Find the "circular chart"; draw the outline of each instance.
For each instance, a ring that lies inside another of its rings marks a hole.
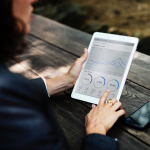
[[[119,87],[119,82],[115,79],[111,80],[107,83],[107,89],[111,91],[111,92],[116,91]]]
[[[97,77],[94,81],[94,83],[93,83],[96,88],[100,88],[104,86],[105,84],[105,78],[101,76],[99,77]]]
[[[87,85],[91,83],[92,81],[92,75],[90,74],[85,74],[84,76],[83,74],[81,81],[83,85]]]

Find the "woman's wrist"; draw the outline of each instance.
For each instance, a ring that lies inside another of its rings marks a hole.
[[[106,135],[107,132],[104,126],[104,125],[99,124],[98,127],[92,126],[94,127],[90,126],[92,127],[86,127],[86,135],[93,134],[95,133],[98,134]]]
[[[64,91],[71,89],[74,85],[72,80],[70,78],[68,74],[65,74],[65,75],[50,79],[46,79],[47,89],[49,95],[53,95],[58,93]]]
[[[73,87],[75,83],[73,79],[72,79],[68,73],[63,76],[63,77],[66,84],[66,87],[68,87],[68,89],[74,88]]]
[[[65,83],[67,83],[69,88],[73,88],[73,86],[74,86],[76,81],[71,77],[70,76],[69,72],[68,74],[67,72],[64,76],[67,82]]]

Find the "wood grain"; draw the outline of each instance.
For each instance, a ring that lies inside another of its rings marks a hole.
[[[91,35],[74,29],[61,24],[56,22],[37,15],[34,15],[34,20],[31,25],[32,29],[30,33],[30,34],[56,46],[62,49],[79,57],[82,55],[84,46],[85,47],[88,47],[89,44],[92,36]],[[150,67],[149,62],[150,64],[150,56],[137,52],[136,52],[128,77],[128,79],[145,87],[150,89],[150,79],[148,75],[149,73]],[[143,77],[144,75],[144,79]]]
[[[148,70],[137,65],[133,63],[132,64],[130,70],[127,77],[128,80],[133,81],[133,82],[138,84],[149,89],[150,89],[150,75],[149,77],[150,73],[150,70]]]
[[[14,62],[8,64],[9,68],[14,72],[16,72],[28,78],[35,78],[41,76],[45,77],[50,78],[62,75],[66,73],[70,67],[73,62],[83,53],[82,50],[83,48],[88,46],[91,38],[91,35],[84,33],[66,26],[60,24],[45,18],[38,16],[33,16],[36,18],[32,24],[32,29],[31,34],[26,37],[28,42],[30,43],[30,48],[29,52],[20,56],[20,63]],[[84,138],[84,119],[85,115],[89,112],[91,108],[91,104],[74,100],[70,96],[65,93],[61,93],[51,97],[50,101],[55,115],[68,141],[69,145],[72,150],[80,149],[82,139]],[[132,82],[127,80],[121,97],[121,101],[126,112],[126,117],[128,116],[145,103],[145,102],[150,101],[150,91],[142,87],[150,88],[150,84],[149,74],[150,69],[149,65],[150,61],[150,57],[143,54],[137,52],[133,61],[128,77],[129,80],[134,81]],[[119,150],[127,150],[132,148],[134,150],[146,150],[150,149],[150,125],[143,131],[138,131],[127,126],[123,124],[123,118],[120,118],[113,128],[108,132],[108,135],[113,138],[118,138]],[[140,85],[144,87],[138,86]]]
[[[76,55],[79,56],[81,56],[83,52],[83,48],[88,47],[91,39],[92,37],[92,35],[86,33],[69,27],[52,20],[42,17],[43,16],[34,15],[34,20],[31,25],[31,30],[30,34],[50,43]],[[150,64],[149,66],[150,60],[150,56],[143,54],[139,52],[136,52],[133,61],[133,63],[142,67],[143,68],[150,70]],[[64,42],[65,40],[65,44]]]
[[[135,130],[135,129],[125,125],[124,122],[125,119],[126,118],[134,112],[148,101],[150,101],[150,91],[129,81],[126,81],[122,94],[120,101],[122,102],[123,107],[126,112],[126,113],[125,118],[118,119],[120,120],[117,123],[118,126],[123,129],[127,132],[136,137],[142,141],[145,142],[149,145],[150,145],[150,125],[147,126],[144,130],[145,131],[141,131]],[[91,104],[84,102],[81,101],[81,103],[91,108]],[[71,90],[70,90],[66,92],[70,97],[71,94]]]
[[[21,64],[26,67],[29,68],[41,76],[49,78],[53,78],[54,77],[64,75],[69,69],[72,64],[77,58],[77,57],[70,54],[64,51],[62,51],[58,48],[50,44],[37,39],[29,35],[28,37],[27,35],[27,40],[30,44],[30,50],[25,54],[19,56],[20,61],[20,65]]]
[[[31,68],[36,72],[42,76],[49,75],[48,77],[53,77],[63,75],[61,74],[62,70],[64,70],[63,73],[64,75],[77,58],[77,57],[70,54],[46,42],[36,39],[36,38],[29,35],[27,37],[28,42],[32,43],[31,46],[30,52],[27,54],[20,57],[21,60],[25,62],[28,60],[30,60],[30,62],[25,64],[25,66],[27,66]],[[127,78],[128,79],[137,83],[142,86],[147,88],[150,89],[150,77],[149,79],[150,70],[137,66],[139,65],[132,64]],[[138,76],[137,74],[138,71]],[[61,50],[61,54],[60,52]]]
[[[73,150],[80,149],[81,144],[82,140],[84,137],[85,128],[84,127],[84,117],[90,110],[90,106],[88,103],[84,103],[84,105],[78,101],[72,99],[64,93],[61,93],[51,97],[50,102],[52,106],[55,115],[66,137],[70,147]],[[119,128],[115,126],[108,132],[108,136],[113,137],[111,138],[116,138],[120,141],[118,143],[119,145],[119,149],[126,150],[132,147],[133,149],[148,149],[148,147],[131,136]],[[122,125],[122,123],[118,121],[117,126],[119,123],[119,126],[135,136],[142,138],[144,141],[149,143],[149,132],[150,132],[148,128],[143,132],[137,131],[133,129],[131,129],[126,126]],[[141,95],[141,97],[146,97],[145,95],[147,95],[148,97],[149,92],[140,88],[142,87],[136,86],[137,87],[135,90],[135,84],[128,82],[126,89],[124,90],[124,98],[128,96],[125,96],[126,95],[136,95],[130,92],[130,94],[126,94],[128,90],[130,86],[134,89],[131,90],[137,91],[141,92],[142,89],[144,96]],[[127,106],[125,108],[130,106],[132,111],[127,112],[127,114],[129,114],[136,109],[134,105],[135,104]],[[18,64],[14,62],[11,62],[7,65],[10,66]],[[125,98],[125,102],[124,100],[123,105],[127,103]],[[16,69],[11,71],[16,72]],[[144,103],[140,103],[141,106]],[[26,75],[21,73],[21,75]],[[87,106],[89,107],[85,107],[85,105]],[[138,148],[137,147],[138,144]]]
[[[34,20],[31,24],[31,30],[30,34],[31,34],[37,37],[53,44],[58,47],[68,51],[69,52],[74,53],[79,56],[83,53],[82,52],[83,48],[88,47],[89,43],[91,39],[91,35],[88,34],[74,29],[61,24],[55,21],[50,20],[41,16],[35,15],[34,16]]]
[[[6,64],[10,71],[12,71],[12,72],[20,75],[30,80],[30,79],[34,79],[39,77],[39,75],[31,70],[23,66],[17,62],[15,61],[10,61]]]
[[[29,41],[33,44],[31,46],[33,52],[38,54],[37,56],[35,55],[29,56],[31,55],[30,53],[25,56],[21,57],[21,59],[26,60],[30,60],[30,64],[28,65],[26,65],[26,67],[30,67],[31,70],[33,70],[39,74],[43,74],[41,72],[45,71],[45,67],[46,69],[48,65],[49,68],[54,68],[52,73],[51,74],[51,70],[47,69],[44,75],[49,77],[53,77],[58,75],[58,74],[62,75],[64,73],[63,70],[58,71],[57,68],[60,68],[64,66],[70,66],[76,59],[76,57],[68,53],[60,50],[54,46],[48,43],[46,43],[35,38],[31,36],[27,36],[28,40]],[[121,101],[127,113],[127,116],[132,113],[147,101],[149,100],[149,95],[150,97],[149,91],[129,81],[127,81],[124,88],[121,99]],[[144,134],[143,135],[138,133],[138,131],[132,133],[133,130],[132,129],[130,133],[142,140],[147,142],[149,145],[150,137],[150,129],[145,130],[147,131],[141,132]],[[59,63],[57,63],[56,58],[59,60]],[[130,129],[125,127],[126,131],[129,129],[130,131]],[[85,104],[89,106],[87,103]],[[145,135],[145,139],[144,137]]]
[[[85,134],[84,123],[86,114],[90,111],[90,108],[86,107],[81,103],[77,101],[72,99],[64,93],[61,93],[51,97],[51,103],[53,110],[54,113],[62,129],[63,130],[68,142],[71,149],[74,150],[80,149],[81,143],[82,140]],[[117,138],[118,140],[119,149],[122,150],[128,150],[132,148],[134,150],[149,149],[150,147],[146,145],[129,134],[125,132],[115,125],[108,133],[107,135],[113,138]]]
[[[134,64],[135,64],[145,69],[150,70],[150,56],[147,55],[139,52],[137,50],[134,56],[133,63]]]

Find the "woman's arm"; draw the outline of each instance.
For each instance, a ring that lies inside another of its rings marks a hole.
[[[111,91],[106,91],[102,96],[97,106],[93,105],[92,104],[92,109],[87,115],[85,118],[86,135],[87,135],[84,139],[82,145],[82,150],[91,150],[91,149],[95,150],[99,149],[100,150],[116,150],[117,148],[117,141],[114,140],[114,139],[107,136],[105,136],[108,130],[113,126],[120,116],[124,115],[125,113],[125,111],[123,110],[121,102],[120,102],[116,99],[115,98],[113,99],[112,100],[113,103],[107,103],[106,105],[106,100],[110,92]]]
[[[48,94],[51,95],[67,90],[72,88],[74,85],[81,71],[83,63],[85,62],[88,56],[88,50],[86,49],[84,49],[84,53],[81,57],[77,59],[73,65],[72,65],[70,69],[65,75],[61,76],[51,79],[46,79],[47,87]]]

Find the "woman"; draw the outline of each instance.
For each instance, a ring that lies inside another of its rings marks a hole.
[[[0,3],[0,63],[0,149],[22,149],[38,149],[45,150],[49,149],[62,150],[67,150],[68,147],[62,132],[57,123],[54,117],[48,104],[48,95],[52,95],[62,91],[67,90],[73,87],[77,79],[82,68],[82,65],[87,58],[88,54],[87,48],[84,50],[84,54],[75,62],[67,73],[63,76],[51,79],[41,79],[41,78],[29,81],[16,75],[12,73],[6,68],[5,63],[11,59],[14,59],[16,55],[21,54],[26,48],[26,44],[23,38],[30,30],[30,23],[32,19],[31,13],[33,12],[32,4],[38,0],[1,0]],[[82,150],[110,149],[117,149],[117,142],[113,139],[106,136],[107,131],[110,129],[119,117],[125,114],[125,112],[122,108],[121,103],[114,99],[112,103],[105,104],[107,97],[110,92],[106,91],[101,98],[98,106],[92,105],[92,109],[89,113],[85,118],[86,136],[83,141],[82,146]],[[34,85],[40,86],[38,90]]]

